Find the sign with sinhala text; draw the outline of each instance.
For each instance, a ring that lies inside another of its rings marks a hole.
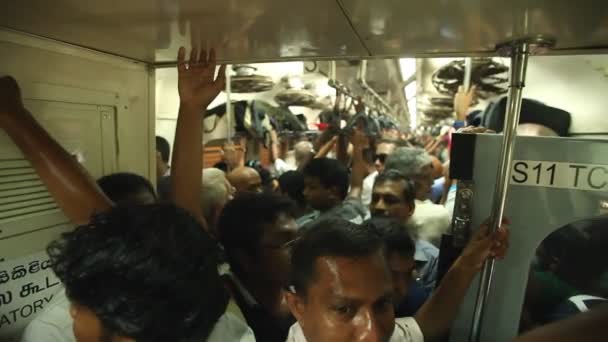
[[[22,331],[35,316],[39,314],[61,288],[60,282],[55,275],[50,267],[50,261],[46,252],[42,251],[34,254],[0,263],[0,341],[18,341]]]
[[[513,160],[510,185],[545,187],[593,191],[608,191],[608,165],[601,165],[561,162],[522,160]]]

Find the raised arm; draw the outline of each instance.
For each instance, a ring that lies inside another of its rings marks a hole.
[[[336,144],[338,140],[338,136],[333,136],[329,141],[322,145],[318,152],[315,154],[314,158],[325,158],[334,147]]]
[[[367,174],[367,167],[363,155],[363,150],[369,146],[369,138],[359,129],[355,129],[351,139],[353,147],[352,161],[353,159],[352,168],[350,190],[348,197],[351,198],[356,198],[360,199],[362,194],[363,182]]]
[[[508,247],[509,230],[503,225],[495,234],[488,235],[488,227],[483,225],[472,237],[462,254],[455,262],[445,275],[439,286],[432,295],[416,314],[415,318],[421,329],[426,341],[432,341],[442,338],[448,331],[457,314],[460,305],[473,279],[482,267],[485,260],[489,257],[504,258]]]
[[[209,54],[203,49],[199,54],[196,48],[191,49],[190,60],[186,62],[185,57],[186,51],[182,46],[178,53],[178,88],[180,101],[172,161],[172,173],[171,182],[173,203],[187,210],[198,219],[201,224],[205,225],[201,207],[200,192],[200,186],[202,179],[202,157],[203,153],[202,138],[203,115],[201,115],[224,87],[225,83],[225,65],[221,66],[217,78],[214,78],[216,65],[215,51],[212,49]]]
[[[88,223],[92,214],[108,210],[113,204],[103,193],[94,180],[83,167],[44,130],[23,105],[19,88],[17,83],[11,76],[0,77],[0,125],[31,163],[51,194],[65,214],[74,224],[83,224]]]
[[[274,164],[277,159],[279,159],[279,146],[280,144],[277,132],[273,129],[272,129],[269,134],[270,134],[270,139],[269,154],[270,162]]]

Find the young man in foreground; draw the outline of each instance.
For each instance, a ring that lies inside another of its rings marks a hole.
[[[447,332],[457,313],[458,308],[471,282],[488,257],[504,258],[508,245],[508,230],[503,226],[494,234],[487,235],[487,227],[483,226],[476,232],[462,254],[446,274],[441,284],[432,296],[413,317],[395,319],[392,299],[393,291],[390,271],[387,266],[382,238],[374,228],[366,225],[357,225],[341,219],[328,219],[317,222],[302,233],[294,243],[291,262],[292,276],[291,292],[287,294],[288,305],[298,321],[290,330],[288,342],[316,342],[329,341],[336,342],[359,341],[406,341],[410,342],[431,341],[443,337]]]

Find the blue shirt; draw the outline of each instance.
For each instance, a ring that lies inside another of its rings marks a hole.
[[[416,281],[412,281],[409,288],[406,296],[401,303],[397,304],[395,308],[395,317],[412,317],[418,310],[422,306],[429,296],[429,292],[426,291],[424,287],[420,283]]]
[[[437,275],[437,270],[439,253],[439,249],[429,242],[421,239],[416,239],[415,244],[416,252],[415,250],[414,258],[419,276],[418,280],[424,288],[430,292],[435,286]]]

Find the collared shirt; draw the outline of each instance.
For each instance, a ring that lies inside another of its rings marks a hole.
[[[395,328],[389,342],[424,342],[424,338],[421,330],[418,324],[413,317],[407,317],[403,318],[397,318],[395,321]],[[307,342],[303,332],[299,323],[295,323],[289,330],[289,335],[286,342]]]
[[[420,239],[416,239],[415,244],[416,252],[415,250],[414,258],[419,277],[419,281],[426,290],[430,292],[435,286],[437,275],[437,269],[439,257],[439,249],[427,241]]]

